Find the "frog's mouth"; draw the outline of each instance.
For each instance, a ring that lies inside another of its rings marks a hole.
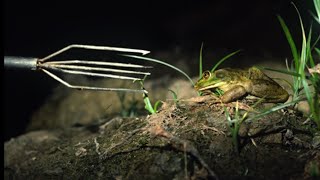
[[[218,82],[216,83],[215,83],[211,85],[201,88],[197,89],[200,91],[204,91],[204,90],[217,88],[227,84],[226,82]]]

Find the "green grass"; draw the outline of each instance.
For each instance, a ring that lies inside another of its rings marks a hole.
[[[150,113],[153,114],[157,113],[158,109],[158,108],[162,103],[163,102],[159,100],[158,99],[152,107],[152,104],[147,94],[145,93],[144,92],[143,97],[145,105],[145,109]],[[178,103],[178,100],[177,95],[174,91],[169,89],[168,91],[172,93],[173,99],[176,104]],[[143,82],[140,83],[142,83],[141,85],[143,88]]]
[[[293,78],[293,101],[300,99],[304,96],[307,100],[310,108],[310,117],[317,125],[318,130],[320,130],[320,112],[319,99],[317,91],[319,90],[319,74],[314,73],[309,75],[306,74],[308,68],[312,68],[316,65],[314,61],[312,52],[315,51],[319,56],[318,50],[315,46],[319,40],[319,37],[317,37],[312,46],[311,44],[312,38],[312,25],[309,30],[308,35],[306,35],[305,28],[301,16],[297,8],[293,3],[293,5],[297,12],[300,24],[302,39],[301,50],[298,50],[289,29],[283,19],[278,15],[278,19],[290,46],[293,58],[293,62],[291,66],[288,70],[287,74],[291,74]],[[317,11],[318,19],[320,14],[319,11],[320,7],[319,0],[314,1]],[[311,87],[309,86],[309,82],[311,83]]]
[[[241,117],[239,110],[239,103],[237,100],[236,104],[235,113],[234,117],[231,116],[225,106],[224,105],[224,109],[226,116],[226,118],[228,122],[231,132],[232,137],[232,141],[234,148],[235,152],[239,153],[240,152],[239,139],[238,132],[239,134],[240,125],[245,121],[250,121],[255,120],[280,109],[283,108],[284,107],[277,106],[279,109],[270,109],[260,113],[258,115],[248,118],[249,111],[246,111]],[[250,108],[254,109],[255,107],[261,103],[264,99],[262,97],[261,99],[251,106]]]
[[[315,8],[316,14],[315,14],[310,11],[312,16],[313,16],[317,23],[320,24],[320,0],[313,0]]]
[[[242,123],[246,118],[246,114],[244,115],[240,118],[239,110],[238,106],[238,102],[237,100],[236,107],[235,117],[233,119],[232,117],[229,113],[229,112],[225,106],[224,108],[225,114],[231,131],[232,141],[232,143],[234,147],[235,152],[239,153],[239,138],[238,134],[240,126]]]

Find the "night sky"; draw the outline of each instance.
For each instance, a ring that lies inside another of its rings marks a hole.
[[[297,15],[289,0],[266,0],[243,3],[242,1],[116,1],[28,1],[4,0],[4,55],[43,57],[57,50],[70,44],[89,44],[147,49],[153,51],[163,51],[172,49],[178,46],[187,51],[198,52],[200,46],[203,41],[207,49],[228,49],[232,50],[245,49],[248,56],[261,56],[265,51],[270,52],[275,56],[282,57],[290,56],[290,50],[286,40],[276,16],[281,15],[285,20],[296,39],[300,41],[300,29]],[[53,87],[52,80],[41,73],[34,72],[5,70],[4,83],[5,110],[4,115],[5,132],[4,141],[22,133],[34,109],[39,107],[43,103],[45,98]],[[310,16],[307,10],[313,10],[312,0],[300,0],[295,2],[301,13],[306,25],[310,22]]]

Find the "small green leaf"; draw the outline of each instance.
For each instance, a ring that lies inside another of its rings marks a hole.
[[[177,95],[173,90],[169,89],[167,90],[172,93],[173,97],[175,103],[177,103],[178,99]]]
[[[144,97],[145,109],[149,111],[151,114],[155,114],[156,112],[153,108],[149,98],[148,98],[147,94],[144,93]]]
[[[158,107],[161,103],[162,105],[162,101],[158,100],[159,101],[156,101],[155,105],[154,103],[154,108],[153,108],[156,113],[158,109]]]

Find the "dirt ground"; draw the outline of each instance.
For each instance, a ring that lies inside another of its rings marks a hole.
[[[196,92],[187,90],[191,88],[189,82],[175,79],[169,88],[178,93],[178,102],[172,101],[172,95],[165,90],[161,92],[159,86],[155,88],[147,84],[151,94],[158,94],[152,98],[157,99],[161,96],[167,96],[160,109],[156,114],[148,115],[143,108],[141,95],[125,95],[78,91],[67,90],[60,94],[56,92],[41,109],[33,115],[33,119],[29,126],[29,132],[25,134],[6,142],[4,146],[4,179],[151,179],[246,179],[250,178],[259,179],[312,179],[312,175],[319,174],[320,162],[320,134],[312,130],[313,122],[309,121],[298,112],[288,109],[284,109],[265,116],[256,120],[246,121],[241,124],[236,145],[231,132],[233,125],[226,118],[225,108],[234,117],[236,103],[225,104],[213,103],[213,96],[198,96]],[[275,104],[264,104],[249,113],[249,117],[253,117],[256,113]],[[240,108],[240,113],[248,112],[248,101],[242,100]],[[116,116],[114,112],[123,110],[123,116]],[[181,88],[192,93],[183,94]],[[63,87],[59,87],[55,91],[60,92]],[[100,101],[106,98],[110,101]]]

